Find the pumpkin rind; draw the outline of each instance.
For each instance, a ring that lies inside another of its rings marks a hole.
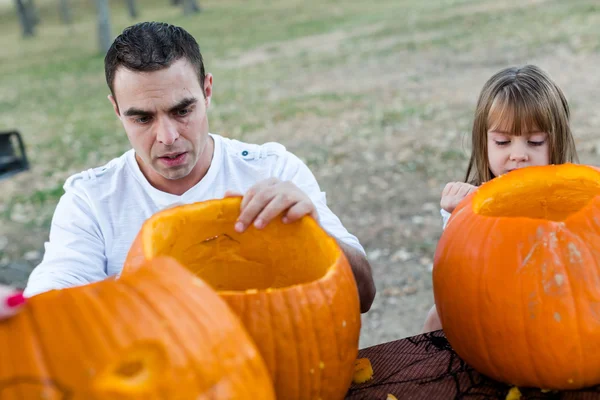
[[[361,358],[356,360],[355,365],[355,369],[353,377],[353,382],[356,384],[361,384],[370,380],[373,378],[373,371],[371,363],[368,358]]]
[[[219,399],[223,398],[274,399],[272,383],[261,356],[239,320],[211,288],[172,259],[156,258],[139,270],[117,280],[113,279],[73,288],[52,291],[31,297],[18,315],[0,323],[0,399],[72,399],[77,400],[112,399]]]
[[[439,241],[434,258],[433,284],[436,307],[446,336],[458,355],[480,372],[493,378],[516,386],[563,390],[582,388],[600,383],[600,173],[598,169],[582,165],[564,164],[520,169],[489,181],[462,201],[452,215]]]
[[[241,235],[233,230],[240,208],[242,198],[226,198],[181,206],[161,211],[145,222],[130,251],[122,274],[137,269],[142,258],[149,259],[163,254],[175,257],[185,266],[212,285],[240,318],[259,348],[273,379],[277,397],[288,399],[342,399],[350,386],[357,354],[361,320],[357,286],[348,262],[338,245],[311,217],[305,217],[292,224],[283,224],[278,217],[261,230],[251,227]],[[323,269],[313,266],[325,263],[319,257],[332,261]],[[256,284],[254,288],[244,286],[250,278]]]

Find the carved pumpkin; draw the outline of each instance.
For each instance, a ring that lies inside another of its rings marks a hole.
[[[439,241],[434,260],[433,283],[436,307],[447,338],[459,356],[483,374],[510,384],[548,389],[575,389],[600,383],[600,172],[595,168],[583,165],[565,164],[519,169],[489,181],[461,202],[452,215]]]
[[[235,197],[180,206],[161,211],[146,221],[131,249],[123,273],[136,269],[143,260],[165,255],[174,257],[195,274],[211,285],[240,317],[261,352],[273,379],[277,397],[283,399],[342,399],[350,386],[357,354],[360,328],[360,310],[357,286],[348,262],[338,245],[310,216],[291,224],[284,224],[278,217],[261,230],[251,227],[240,235],[233,228],[240,211],[241,198]]]
[[[158,257],[141,269],[118,280],[113,279],[73,288],[48,292],[32,297],[18,315],[0,323],[0,398],[4,400],[18,399],[81,400],[109,399],[114,400],[157,399],[275,399],[272,384],[264,362],[254,344],[239,320],[211,288],[171,259]]]

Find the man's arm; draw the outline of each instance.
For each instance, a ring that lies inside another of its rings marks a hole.
[[[368,312],[374,300],[376,293],[376,289],[372,275],[371,267],[364,254],[353,247],[339,240],[336,240],[344,253],[352,269],[358,289],[360,301],[361,313],[365,313]]]
[[[24,295],[28,297],[51,290],[77,286],[101,280],[106,278],[106,261],[104,243],[100,228],[84,195],[70,189],[62,196],[56,208],[52,221],[49,240],[45,245],[45,252],[42,262],[31,272]]]

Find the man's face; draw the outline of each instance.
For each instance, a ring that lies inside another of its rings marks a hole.
[[[197,73],[187,60],[180,59],[167,68],[151,72],[137,72],[120,67],[115,74],[113,88],[116,99],[109,96],[115,111],[122,122],[141,169],[151,183],[168,188],[173,182],[187,177],[200,166],[199,159],[208,157],[208,165],[213,154],[206,154],[205,149],[209,148],[207,111],[212,93],[212,76],[207,73],[203,93]]]

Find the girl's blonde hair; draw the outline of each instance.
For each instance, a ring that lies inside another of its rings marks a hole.
[[[513,122],[510,131],[513,135],[520,135],[535,128],[549,134],[550,164],[562,164],[568,162],[578,162],[575,144],[569,124],[570,112],[568,103],[562,91],[544,71],[533,65],[527,65],[520,68],[514,67],[503,69],[490,78],[485,84],[478,99],[472,130],[472,151],[466,174],[465,181],[477,186],[494,178],[489,166],[487,146],[487,132],[491,129],[497,129],[499,125],[508,120]]]

